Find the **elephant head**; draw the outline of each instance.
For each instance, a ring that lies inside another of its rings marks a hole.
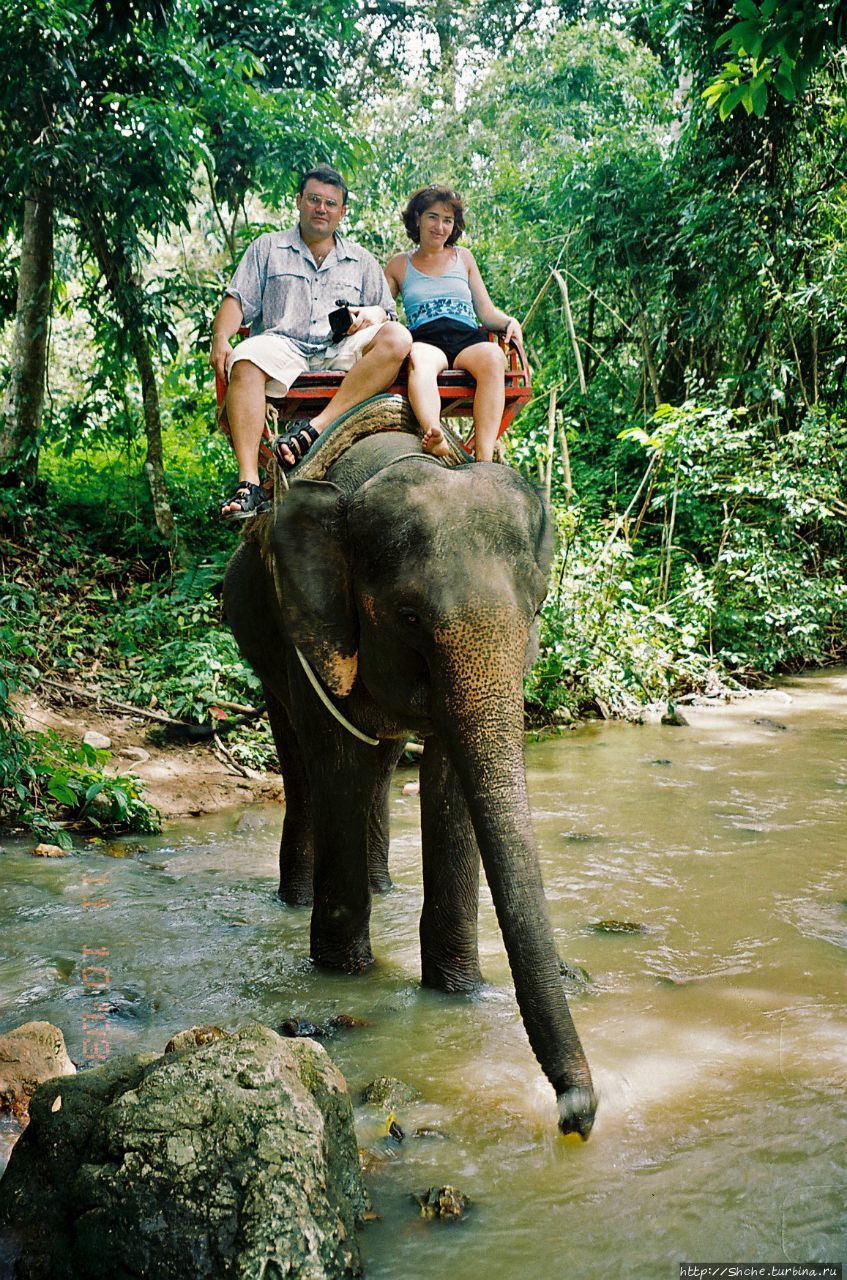
[[[370,725],[390,736],[407,731],[437,735],[459,779],[504,938],[521,1013],[532,1048],[558,1097],[561,1129],[589,1134],[596,1105],[589,1069],[567,1007],[534,843],[523,759],[523,674],[533,650],[534,618],[545,595],[550,536],[544,508],[536,492],[509,468],[483,463],[451,471],[416,459],[401,459],[347,492],[329,481],[295,483],[281,505],[272,536],[286,633],[308,658],[328,689],[354,709],[368,710]]]

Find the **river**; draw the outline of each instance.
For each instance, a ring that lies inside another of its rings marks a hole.
[[[378,1218],[362,1232],[366,1276],[376,1280],[538,1280],[677,1279],[677,1263],[844,1261],[847,1170],[845,955],[847,944],[847,673],[837,670],[785,681],[774,691],[732,704],[688,710],[688,728],[594,722],[526,748],[530,792],[555,934],[561,957],[591,980],[576,986],[570,1002],[601,1098],[596,1125],[587,1145],[557,1135],[554,1097],[526,1043],[490,898],[482,892],[481,954],[487,985],[475,998],[450,998],[419,988],[417,926],[421,893],[417,799],[401,791],[414,772],[398,771],[392,809],[392,894],[375,900],[372,929],[377,965],[359,979],[316,974],[307,963],[308,913],[282,907],[274,897],[280,811],[266,806],[192,821],[160,837],[84,844],[68,860],[34,860],[24,846],[7,841],[0,864],[0,1031],[36,1018],[60,1025],[74,1060],[83,1059],[83,1016],[100,996],[82,984],[84,957],[99,953],[111,976],[103,1034],[110,1052],[161,1050],[174,1030],[204,1022],[232,1028],[256,1018],[274,1027],[293,1015],[321,1024],[342,1013],[368,1023],[325,1042],[347,1077],[353,1097],[376,1075],[396,1076],[418,1088],[424,1100],[397,1110],[405,1141],[384,1138],[385,1116],[356,1105],[360,1144],[377,1152],[367,1180]],[[466,1219],[451,1225],[423,1221],[409,1194],[449,1182],[473,1200]],[[590,926],[606,919],[638,924],[639,932],[597,932]]]

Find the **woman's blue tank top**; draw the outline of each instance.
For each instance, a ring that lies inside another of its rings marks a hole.
[[[467,270],[458,253],[455,249],[455,261],[442,276],[434,277],[420,272],[411,261],[411,252],[407,252],[407,266],[402,287],[402,298],[408,326],[413,331],[422,325],[438,319],[447,318],[477,329],[477,324]]]

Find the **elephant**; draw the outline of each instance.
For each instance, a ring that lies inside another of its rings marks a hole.
[[[283,780],[286,803],[280,849],[279,897],[288,905],[311,905],[310,952],[315,964],[354,973],[371,964],[370,895],[392,887],[388,867],[388,800],[391,777],[410,733],[424,739],[420,770],[423,900],[420,930],[422,982],[446,992],[469,992],[481,984],[477,935],[480,854],[507,952],[518,1004],[532,1050],[557,1095],[559,1129],[588,1139],[597,1104],[590,1071],[566,1001],[533,836],[523,756],[523,674],[536,652],[534,620],[545,596],[551,539],[545,505],[537,492],[514,470],[497,462],[447,466],[422,451],[419,439],[387,430],[358,441],[330,465],[323,479],[296,479],[272,512],[257,516],[226,567],[223,606],[242,653],[262,681]]]

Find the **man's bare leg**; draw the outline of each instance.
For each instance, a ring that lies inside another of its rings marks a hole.
[[[320,432],[350,409],[390,386],[395,380],[404,361],[408,356],[412,340],[408,330],[395,321],[382,326],[359,360],[346,374],[338,390],[325,409],[311,419],[309,424]],[[286,445],[279,445],[279,452],[286,463],[293,465],[296,459]]]
[[[239,480],[259,484],[258,460],[259,446],[265,422],[265,391],[268,375],[251,361],[245,359],[233,362],[226,399],[226,410],[233,447],[239,470]],[[221,514],[226,515],[239,509],[238,503],[229,503],[222,506]]]

